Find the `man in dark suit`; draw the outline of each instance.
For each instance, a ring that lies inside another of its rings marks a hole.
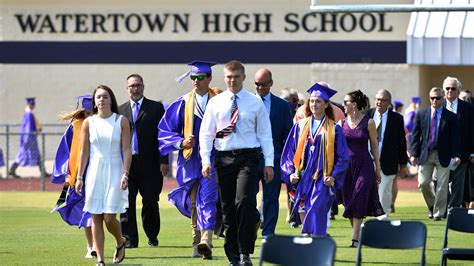
[[[265,68],[257,70],[255,77],[255,83],[257,95],[261,97],[266,109],[269,114],[272,131],[273,144],[274,150],[274,165],[279,166],[281,154],[288,135],[292,126],[292,120],[291,113],[288,102],[272,94],[270,90],[273,84],[272,75],[271,71]],[[279,210],[279,197],[281,186],[281,180],[280,167],[274,168],[274,177],[272,181],[267,184],[264,180],[264,161],[262,157],[260,162],[259,171],[259,180],[262,180],[263,194],[263,225],[262,236],[266,236],[275,233],[275,228],[277,223]]]
[[[461,163],[454,171],[450,171],[450,188],[449,193],[448,208],[459,207],[464,206],[464,187],[466,179],[466,174],[470,160],[470,155],[474,153],[473,147],[474,137],[473,139],[474,131],[474,111],[472,105],[462,100],[458,99],[459,93],[461,89],[461,83],[456,77],[446,77],[443,83],[443,88],[445,95],[445,102],[444,107],[455,114],[458,122],[458,129],[461,145]]]
[[[381,177],[381,182],[379,186],[379,197],[385,214],[381,219],[388,218],[390,211],[392,200],[392,190],[394,179],[399,171],[401,176],[405,176],[407,160],[407,153],[404,125],[403,116],[388,109],[391,102],[391,93],[387,90],[380,90],[376,93],[375,100],[375,107],[368,110],[367,115],[373,119],[376,125],[378,137],[380,160],[382,170]]]
[[[158,246],[158,241],[157,237],[160,230],[160,217],[158,203],[163,184],[163,176],[168,174],[169,169],[167,156],[161,156],[158,149],[158,125],[165,111],[162,103],[150,100],[143,96],[144,88],[143,78],[137,74],[131,74],[127,79],[127,90],[130,96],[130,100],[119,106],[119,113],[127,117],[131,124],[132,136],[132,162],[129,177],[129,207],[126,213],[121,215],[121,224],[123,233],[127,238],[127,248],[133,248],[138,247],[138,234],[136,218],[136,198],[139,191],[142,198],[142,221],[144,230],[148,238],[148,243],[150,247],[154,247]]]
[[[418,185],[422,192],[429,211],[429,218],[439,221],[446,213],[448,191],[449,171],[449,167],[460,164],[460,145],[458,135],[458,129],[456,116],[443,107],[443,92],[439,87],[435,87],[430,90],[430,101],[431,107],[426,109],[420,110],[416,115],[415,126],[413,131],[410,162],[414,165],[419,164]],[[430,187],[435,167],[437,176],[436,193]]]

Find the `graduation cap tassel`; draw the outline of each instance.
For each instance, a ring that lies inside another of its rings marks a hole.
[[[177,77],[175,79],[177,83],[180,83],[185,79],[191,74],[191,70],[188,71]]]

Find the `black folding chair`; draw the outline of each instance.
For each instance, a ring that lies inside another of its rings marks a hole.
[[[474,234],[474,209],[458,208],[453,208],[448,211],[446,226],[443,245],[441,261],[441,265],[446,265],[447,259],[454,260],[474,260],[474,248],[452,248],[448,247],[448,233],[449,229],[465,233],[470,233]]]
[[[362,224],[361,232],[357,254],[356,265],[361,265],[362,261],[362,256],[361,251],[363,246],[382,249],[406,249],[421,248],[422,249],[421,254],[420,265],[425,265],[425,254],[427,230],[426,225],[420,222],[414,221],[388,221],[370,220]]]
[[[309,265],[313,266],[326,265],[334,265],[334,262],[336,250],[336,245],[333,239],[329,237],[310,237],[294,236],[270,235],[262,241],[262,245],[259,265],[261,265],[265,262],[287,266],[302,266]]]

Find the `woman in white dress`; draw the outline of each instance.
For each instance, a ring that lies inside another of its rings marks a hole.
[[[108,231],[114,236],[116,243],[116,249],[113,259],[113,263],[120,263],[125,257],[125,244],[126,240],[122,235],[120,224],[116,217],[116,213],[124,213],[128,205],[128,176],[131,163],[130,136],[130,127],[127,118],[119,115],[116,99],[111,89],[101,84],[94,90],[93,97],[94,103],[93,114],[84,121],[81,134],[82,143],[81,152],[81,159],[79,165],[79,173],[76,184],[76,192],[81,193],[83,186],[83,176],[87,164],[87,173],[84,211],[92,213],[92,231],[93,239],[97,252],[98,265],[104,265],[104,234],[103,223],[105,222]]]

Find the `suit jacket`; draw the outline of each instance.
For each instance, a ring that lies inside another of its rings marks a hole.
[[[460,157],[463,162],[468,162],[470,154],[474,154],[474,108],[471,104],[464,101],[458,99],[458,103],[456,116],[457,118],[460,137],[460,142],[462,143],[461,150],[461,157]],[[446,100],[445,103],[446,106]]]
[[[407,153],[405,133],[404,125],[403,116],[395,112],[388,110],[387,116],[387,120],[383,137],[383,141],[380,156],[380,160],[382,171],[385,175],[392,175],[397,174],[399,169],[399,165],[407,165]],[[367,112],[368,116],[372,118],[376,111],[374,107]]]
[[[160,192],[163,184],[163,177],[160,171],[160,164],[164,163],[168,164],[168,156],[161,156],[158,147],[158,125],[165,111],[162,103],[144,98],[137,119],[136,125],[138,144],[138,163],[141,175],[135,178],[149,179],[148,180],[158,181],[159,190]],[[130,101],[128,101],[119,106],[119,113],[127,117],[130,122],[130,127],[132,131],[134,126]]]
[[[442,107],[442,111],[438,129],[437,147],[440,164],[444,167],[448,167],[451,158],[458,157],[460,156],[460,144],[458,134],[458,128],[456,116],[455,114]],[[415,124],[412,135],[411,155],[417,158],[418,164],[422,165],[427,161],[428,155],[428,146],[431,116],[431,108],[429,108],[418,111],[416,115]]]
[[[273,144],[274,148],[274,158],[279,161],[285,143],[293,124],[290,107],[287,101],[276,96],[271,93],[270,115],[270,119],[272,131]],[[277,167],[277,165],[274,166]]]

